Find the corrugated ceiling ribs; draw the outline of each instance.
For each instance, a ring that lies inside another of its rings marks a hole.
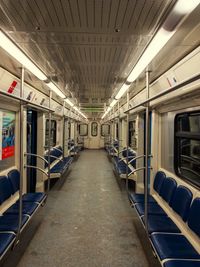
[[[91,99],[98,99],[98,104],[103,106],[104,102],[108,101],[112,94],[114,89],[121,85],[127,76],[133,63],[137,59],[157,25],[162,15],[167,9],[173,0],[61,0],[1,0],[0,7],[0,23],[2,28],[9,33],[14,40],[27,51],[27,52],[44,70],[48,74],[58,81],[59,85],[63,88],[67,85],[81,103],[88,105]]]

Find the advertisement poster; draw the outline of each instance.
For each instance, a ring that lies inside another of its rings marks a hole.
[[[1,131],[0,138],[0,160],[1,160],[14,156],[15,148],[15,113],[11,112],[4,111],[0,111],[0,133]]]

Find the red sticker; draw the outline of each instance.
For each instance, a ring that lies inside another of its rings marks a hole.
[[[8,93],[12,94],[17,84],[17,81],[13,81],[11,85],[8,90]]]

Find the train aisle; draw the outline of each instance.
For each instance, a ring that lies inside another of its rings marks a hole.
[[[137,267],[146,267],[150,266],[143,251],[143,249],[137,235],[133,222],[134,217],[133,212],[129,206],[126,198],[119,189],[110,164],[104,151],[91,150],[89,151],[83,151],[77,161],[73,163],[71,172],[62,187],[58,190],[52,190],[45,208],[43,219],[19,263],[17,267],[34,267],[38,266],[49,267],[80,267]]]

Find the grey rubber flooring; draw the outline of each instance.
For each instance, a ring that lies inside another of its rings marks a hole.
[[[152,253],[143,233],[144,232],[133,211],[128,202],[127,197],[120,189],[113,173],[112,166],[103,150],[84,150],[81,154],[78,160],[72,164],[71,171],[64,183],[56,186],[50,193],[47,203],[40,213],[36,217],[26,231],[19,246],[11,253],[8,260],[4,266],[33,267],[43,266],[44,267],[104,267],[154,267],[159,265],[152,255]],[[142,239],[144,244],[139,241]],[[139,239],[138,234],[141,235]]]

